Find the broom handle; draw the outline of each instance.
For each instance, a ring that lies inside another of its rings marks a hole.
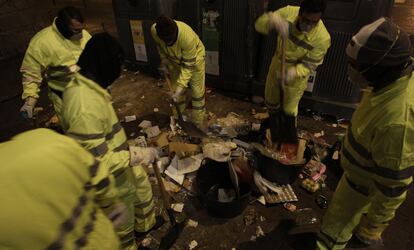
[[[155,164],[153,164],[153,167],[158,184],[160,189],[162,198],[164,202],[166,209],[170,208],[170,202],[168,196],[168,195],[165,188],[164,183],[162,180],[161,175],[158,164],[158,162]]]
[[[174,100],[173,102],[173,106],[174,105],[178,115],[178,118],[180,122],[184,122],[182,114],[179,108],[178,103],[177,104]],[[168,75],[165,74],[164,76],[168,86],[171,94],[173,94],[173,91],[171,81]]]

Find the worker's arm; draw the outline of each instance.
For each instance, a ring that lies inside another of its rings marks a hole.
[[[110,135],[113,136],[122,129],[121,125],[119,122],[108,129],[106,127],[106,111],[102,109],[102,104],[98,102],[91,102],[85,103],[83,95],[77,88],[69,88],[64,92],[63,99],[64,108],[62,112],[63,118],[62,126],[67,135],[75,139],[85,148],[90,152],[108,168],[111,173],[123,167],[128,166],[129,162],[129,157],[128,146],[126,141],[113,150],[109,150],[105,131],[111,130]]]
[[[151,34],[154,41],[156,45],[157,49],[158,50],[161,61],[165,61],[166,57],[165,53],[163,51],[160,46],[160,41],[161,41],[157,34],[155,27],[155,25],[154,23],[151,27]]]
[[[414,159],[413,155],[414,149],[413,139],[414,133],[414,129],[410,128],[411,124],[407,125],[395,125],[386,127],[376,132],[375,136],[372,143],[372,157],[376,165],[374,178],[376,190],[373,196],[370,208],[367,216],[368,220],[375,224],[379,225],[388,223],[394,216],[396,210],[405,199],[408,187],[412,182]]]
[[[22,74],[22,78],[23,90],[22,99],[26,99],[28,97],[32,97],[38,99],[39,97],[40,85],[42,81],[42,72],[46,69],[47,65],[46,60],[47,60],[47,56],[43,50],[44,50],[39,43],[31,42],[25,54],[20,70]]]
[[[315,72],[318,66],[322,64],[325,56],[329,48],[331,43],[330,41],[330,37],[328,33],[325,33],[321,34],[320,40],[315,43],[314,48],[308,52],[306,56],[302,59],[301,63],[296,64],[296,69],[297,77],[305,77],[309,76],[310,73]]]
[[[182,58],[180,64],[180,71],[177,80],[177,84],[183,88],[187,87],[190,80],[195,69],[197,61],[197,43],[198,37],[195,36],[197,35],[191,36],[187,35],[189,36],[183,36],[183,39],[179,42],[181,42],[182,54]]]
[[[280,22],[285,20],[288,14],[288,9],[289,8],[285,7],[277,10],[277,11],[265,13],[258,18],[255,23],[255,27],[256,31],[264,35],[268,35],[272,29],[278,28],[276,27],[275,26],[275,22],[273,21],[276,16],[276,21]]]

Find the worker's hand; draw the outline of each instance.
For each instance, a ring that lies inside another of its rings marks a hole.
[[[27,97],[24,104],[21,108],[20,111],[23,115],[25,118],[29,118],[29,119],[33,118],[34,109],[37,101],[37,99],[33,97]]]
[[[161,61],[161,63],[158,69],[159,71],[162,75],[167,75],[168,77],[169,73],[169,60],[165,58],[164,57]]]
[[[186,89],[181,86],[177,86],[174,92],[171,96],[171,98],[172,98],[174,102],[178,102],[179,97],[184,93],[185,90]]]
[[[285,76],[285,81],[287,85],[288,83],[288,85],[292,83],[297,77],[297,71],[295,66],[293,66],[289,67],[286,71]]]
[[[289,23],[282,17],[277,13],[275,12],[271,13],[269,13],[269,19],[268,24],[269,30],[271,30],[275,29],[283,38],[287,38],[289,34]]]
[[[128,219],[129,215],[128,210],[124,203],[120,202],[118,202],[109,208],[110,210],[108,216],[108,217],[111,221],[114,227],[114,228],[118,228],[125,224]]]
[[[131,146],[133,147],[129,147],[130,151],[130,166],[143,165],[148,165],[152,163],[156,160],[159,159],[159,155],[157,149],[149,147],[141,147]]]

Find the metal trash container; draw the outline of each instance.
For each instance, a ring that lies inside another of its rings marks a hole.
[[[347,44],[351,39],[353,34],[357,32],[361,27],[373,21],[382,16],[388,16],[392,8],[394,0],[373,0],[369,1],[361,0],[328,0],[326,12],[322,19],[331,35],[331,46],[324,60],[324,62],[317,70],[316,74],[310,77],[307,90],[301,102],[301,106],[312,109],[316,111],[343,118],[350,118],[355,108],[361,97],[361,93],[359,87],[349,82],[347,76],[347,61],[345,51]],[[253,90],[255,94],[263,94],[266,77],[276,46],[276,34],[262,37],[259,55],[260,58]],[[269,10],[275,10],[288,5],[299,5],[300,1],[290,0],[287,1],[269,0]]]
[[[155,43],[152,38],[151,31],[151,26],[160,14],[164,14],[171,17],[175,17],[176,13],[176,0],[112,0],[113,7],[118,33],[119,40],[125,52],[127,62],[127,66],[132,66],[136,69],[152,74],[157,74],[157,68],[160,62],[159,55]]]

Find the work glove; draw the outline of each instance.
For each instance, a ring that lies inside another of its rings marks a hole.
[[[271,13],[269,13],[269,17],[268,26],[269,30],[271,30],[275,29],[283,38],[287,38],[289,34],[289,25],[287,21],[277,13],[275,12]]]
[[[174,92],[171,96],[171,98],[172,98],[174,102],[178,102],[179,97],[184,93],[185,90],[186,89],[180,86],[177,86]]]
[[[161,61],[161,63],[158,69],[159,71],[162,75],[167,75],[168,77],[169,73],[169,60],[165,58],[164,57]]]
[[[387,223],[379,224],[370,222],[366,215],[363,215],[359,224],[356,228],[354,233],[357,238],[362,242],[367,245],[374,246],[382,246],[383,242],[381,236],[382,233],[388,225]]]
[[[23,115],[25,117],[30,119],[33,118],[34,109],[37,101],[37,99],[33,97],[26,97],[24,105],[21,107],[20,111]]]
[[[118,228],[122,226],[128,219],[129,216],[127,207],[126,207],[124,203],[120,202],[118,202],[111,206],[108,210],[109,210],[108,217],[111,221],[114,227],[114,228]]]
[[[289,67],[286,71],[285,76],[285,83],[289,85],[289,84],[293,83],[293,82],[297,77],[297,71],[295,66],[293,66]]]
[[[148,165],[152,163],[156,160],[159,159],[159,155],[157,149],[149,147],[141,147],[131,146],[130,148],[129,146],[130,152],[130,166],[144,165]]]

